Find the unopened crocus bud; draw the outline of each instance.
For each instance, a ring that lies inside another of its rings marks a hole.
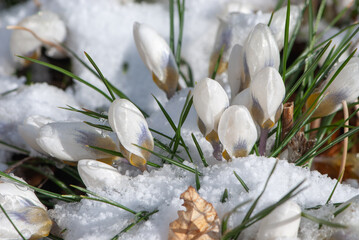
[[[76,162],[82,159],[95,159],[107,161],[113,160],[113,156],[107,153],[88,147],[93,146],[115,151],[118,150],[116,145],[110,136],[104,133],[99,129],[93,127],[81,122],[53,122],[55,123],[50,123],[44,126],[40,129],[39,136],[36,141],[41,148],[51,156],[63,160]]]
[[[195,87],[193,93],[193,103],[199,118],[199,127],[201,131],[204,135],[207,141],[211,143],[214,149],[213,154],[217,160],[221,160],[222,147],[219,142],[218,133],[218,126],[220,118],[225,109],[229,106],[229,102],[228,97],[225,91],[218,82],[208,78],[205,78],[198,83]]]
[[[261,128],[265,129],[269,129],[273,127],[276,122],[277,122],[282,111],[282,102],[285,96],[285,87],[282,79],[280,75],[277,70],[271,67],[266,67],[256,74],[252,80],[250,88],[251,93],[252,101],[251,113],[254,120],[259,124]]]
[[[64,57],[64,51],[58,44],[63,42],[66,37],[66,27],[64,23],[57,14],[49,11],[41,11],[36,14],[28,17],[23,20],[16,26],[9,26],[8,29],[14,29],[11,37],[10,48],[13,55],[27,56],[36,58],[39,57],[41,48],[43,45],[46,49],[46,55],[56,58],[57,57]],[[15,61],[21,61],[22,64],[25,64],[24,60],[17,57],[16,56]]]
[[[88,159],[84,159],[79,161],[77,166],[79,174],[82,180],[87,188],[101,188],[99,189],[110,188],[117,185],[115,184],[121,184],[121,175],[116,168],[102,162]]]
[[[110,125],[114,132],[116,133],[120,143],[121,152],[125,157],[132,165],[137,167],[143,171],[146,169],[146,163],[150,156],[150,152],[146,150],[142,149],[137,146],[139,146],[152,151],[154,147],[154,143],[152,135],[150,131],[146,120],[138,108],[132,103],[128,100],[124,99],[116,99],[111,105],[109,109],[108,117]]]
[[[142,60],[145,64],[152,74],[153,81],[156,83],[159,88],[166,92],[168,98],[171,98],[175,92],[178,85],[179,74],[176,62],[172,52],[170,48],[164,39],[155,31],[151,28],[145,24],[142,24],[135,22],[133,28],[133,33],[136,46]]]
[[[229,59],[228,70],[228,80],[231,90],[231,96],[232,101],[233,99],[236,95],[236,94],[249,87],[250,83],[250,79],[248,67],[246,62],[246,58],[244,58],[244,51],[242,46],[238,44],[236,44],[233,48]]]
[[[284,203],[273,210],[269,215],[262,219],[260,224],[259,231],[257,235],[257,240],[275,240],[283,238],[287,238],[296,239],[297,237],[299,227],[301,218],[301,209],[298,204],[291,200],[289,200]]]
[[[238,105],[234,105],[226,109],[222,115],[219,123],[218,132],[219,139],[223,146],[225,150],[223,156],[228,160],[228,158],[234,158],[247,156],[251,150],[257,139],[257,130],[254,122],[248,110],[245,106]]]
[[[270,27],[271,30],[277,43],[279,50],[283,49],[284,43],[285,28],[286,20],[287,6],[285,6],[278,10],[278,11],[274,12]],[[288,39],[290,40],[291,37],[294,31],[296,24],[300,21],[301,15],[301,9],[300,7],[295,5],[291,5],[290,8],[289,29]]]
[[[231,105],[241,105],[245,106],[248,110],[250,110],[252,106],[252,99],[250,91],[250,88],[246,88],[235,96],[232,100]]]
[[[261,23],[256,25],[252,32],[248,36],[244,45],[245,52],[244,54],[248,68],[249,73],[252,79],[256,73],[266,67],[272,67],[277,70],[279,69],[280,59],[278,47],[275,39],[271,31],[267,25]]]
[[[33,149],[40,153],[47,154],[38,144],[36,140],[39,136],[39,134],[40,128],[49,123],[53,122],[53,120],[52,119],[37,115],[35,115],[29,117],[25,119],[24,123],[18,126],[18,132],[25,142],[27,144]]]
[[[26,239],[39,239],[48,236],[51,229],[52,223],[47,213],[47,209],[38,199],[33,191],[25,186],[4,177],[0,177],[0,203],[14,224]],[[5,215],[1,211],[0,216],[0,239],[22,239]],[[25,182],[20,178],[13,176],[15,178],[20,181]]]
[[[339,110],[342,106],[342,101],[352,102],[356,101],[359,95],[359,82],[357,77],[359,73],[359,58],[353,57],[347,64],[336,77],[322,95],[322,100],[320,104],[311,117],[323,117],[333,113]],[[324,89],[342,63],[341,61],[331,72],[326,80],[321,84],[319,88],[314,91],[308,98],[306,104],[306,108],[308,109],[313,105],[320,94]],[[320,101],[318,99],[317,103]],[[313,107],[310,109],[315,109]]]

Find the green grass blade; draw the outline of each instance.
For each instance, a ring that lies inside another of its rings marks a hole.
[[[227,201],[228,197],[228,192],[227,187],[224,191],[220,201],[222,202],[220,203],[225,203]]]
[[[207,167],[209,166],[205,158],[202,150],[196,138],[193,133],[191,134],[194,144],[195,142],[196,147],[202,161],[204,166]]]
[[[0,203],[0,207],[2,211],[5,215],[8,220],[9,220],[11,224],[14,228],[16,231],[20,236],[23,240],[27,240],[26,239],[19,230],[8,215],[2,205]]]
[[[211,79],[215,79],[217,74],[218,69],[220,64],[220,62],[222,58],[223,53],[225,48],[225,45],[223,45],[220,50],[218,58],[216,63],[215,66],[214,70],[211,76]]]
[[[318,218],[307,213],[302,212],[301,215],[301,216],[310,220],[314,222],[319,224],[324,225],[335,228],[347,228],[347,226],[341,224],[330,222],[326,220]]]
[[[241,184],[247,193],[249,192],[249,188],[248,187],[241,177],[235,172],[237,171],[233,171],[234,174],[237,179]]]
[[[199,178],[199,173],[196,167],[195,171],[196,169],[195,175],[196,189],[198,191],[199,191],[201,186]]]
[[[169,0],[169,4],[170,24],[170,34],[169,45],[172,52],[175,56],[174,38],[174,0]]]
[[[0,139],[0,144],[4,145],[8,147],[21,152],[28,155],[30,152],[24,149],[11,144],[9,144],[1,140]]]
[[[285,29],[284,40],[284,44],[282,60],[282,76],[283,82],[285,82],[286,76],[286,69],[288,54],[288,49],[289,33],[290,15],[290,0],[288,0],[287,3],[287,9],[286,16]]]
[[[111,132],[113,131],[111,127],[104,125],[99,124],[95,124],[85,121],[83,121],[84,123],[90,126],[103,130]]]

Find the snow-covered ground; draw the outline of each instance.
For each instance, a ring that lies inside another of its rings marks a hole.
[[[106,77],[120,89],[134,102],[151,115],[147,120],[150,127],[170,136],[175,135],[151,94],[158,97],[176,124],[189,89],[180,90],[169,102],[165,94],[152,82],[151,75],[141,60],[133,40],[132,27],[135,21],[145,23],[153,28],[168,41],[169,35],[169,22],[168,3],[131,3],[122,4],[117,0],[98,1],[94,0],[62,1],[63,0],[41,1],[43,9],[49,10],[58,14],[67,26],[68,34],[65,44],[85,59],[83,51],[89,53]],[[25,87],[23,78],[13,78],[16,66],[9,49],[11,31],[4,28],[8,25],[15,25],[23,18],[36,12],[33,2],[29,2],[0,13],[0,94],[14,89],[18,90],[0,97],[0,139],[18,146],[27,148],[17,131],[17,126],[31,115],[41,115],[59,121],[80,121],[85,119],[82,115],[57,108],[68,105],[92,109],[102,112],[107,112],[110,103],[101,95],[77,81],[74,86],[64,91],[42,82]],[[195,186],[195,175],[172,165],[166,165],[160,169],[149,168],[149,172],[140,173],[137,169],[124,165],[120,165],[121,181],[111,186],[100,186],[92,190],[102,196],[107,197],[137,211],[147,211],[160,210],[147,221],[137,225],[127,233],[121,234],[120,239],[167,239],[169,223],[176,219],[178,210],[183,210],[182,201],[179,197],[190,185]],[[239,204],[247,200],[254,200],[260,193],[276,160],[252,156],[236,159],[229,163],[216,161],[211,155],[212,151],[211,145],[204,139],[197,126],[197,117],[193,107],[182,129],[182,135],[194,159],[194,163],[185,163],[202,171],[200,195],[214,206],[220,218]],[[133,215],[113,206],[89,200],[83,200],[78,203],[58,203],[49,214],[61,230],[65,229],[64,239],[111,239],[133,220]],[[182,55],[193,68],[195,82],[207,76],[209,60],[219,21],[216,17],[224,13],[230,0],[197,0],[186,2],[185,22]],[[336,182],[318,172],[298,167],[281,159],[256,210],[257,211],[277,201],[299,182],[306,178],[304,191],[293,198],[303,209],[325,204]],[[324,227],[318,230],[318,225],[303,219],[299,239],[324,239],[330,236],[334,230]],[[270,14],[259,13],[243,15],[243,41],[256,23],[268,23]],[[332,198],[333,203],[344,202],[359,194],[359,190],[346,185],[339,184]],[[79,63],[73,60],[73,72],[106,92],[104,85]],[[233,227],[239,224],[249,207],[248,203],[230,218],[229,226]],[[190,134],[195,135],[210,166],[204,168]],[[267,10],[273,8],[276,1],[257,1],[251,1],[253,9]],[[242,239],[254,239],[259,225],[255,224],[244,232]],[[237,172],[249,187],[249,194],[245,191],[232,172]],[[319,216],[329,217],[328,208],[311,213]],[[10,155],[5,151],[0,151],[0,162],[4,163]],[[227,202],[221,203],[220,199],[225,189],[230,193]],[[123,71],[124,63],[129,65],[128,71]],[[165,141],[161,136],[153,135],[157,138]],[[183,149],[180,155],[186,159]],[[150,160],[156,162],[156,157],[152,156]]]

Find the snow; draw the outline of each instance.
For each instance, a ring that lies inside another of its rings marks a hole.
[[[57,13],[67,26],[68,36],[65,44],[86,61],[82,51],[89,53],[106,77],[138,105],[151,115],[147,120],[150,127],[170,136],[175,134],[151,94],[157,97],[164,106],[175,123],[177,123],[188,92],[194,89],[185,89],[175,94],[169,102],[164,93],[152,82],[151,75],[142,62],[136,49],[132,34],[132,26],[135,21],[145,23],[153,28],[168,41],[169,33],[168,3],[127,3],[117,0],[100,1],[88,0],[68,1],[54,0],[52,1],[41,1],[44,9]],[[108,111],[109,103],[105,98],[83,84],[76,82],[73,87],[63,91],[45,83],[24,85],[25,79],[11,76],[15,71],[15,64],[9,50],[9,44],[11,31],[4,29],[8,25],[14,25],[27,16],[36,12],[35,5],[31,1],[0,13],[0,72],[1,94],[11,90],[17,90],[0,97],[0,139],[21,147],[27,148],[17,131],[17,126],[30,116],[37,115],[51,118],[56,121],[82,121],[83,115],[59,109],[68,105],[75,107],[84,107],[102,112]],[[104,197],[107,197],[137,211],[147,211],[160,210],[147,221],[140,223],[126,233],[121,235],[119,239],[167,239],[169,223],[177,218],[177,210],[183,210],[179,196],[190,185],[195,186],[195,175],[172,165],[166,165],[160,169],[149,168],[150,171],[142,174],[136,169],[124,163],[119,163],[120,181],[114,186],[101,186],[89,189]],[[259,195],[276,159],[252,156],[236,159],[229,163],[216,161],[212,156],[212,148],[198,130],[196,113],[193,106],[182,129],[182,135],[195,162],[186,164],[202,172],[200,195],[214,206],[220,217],[242,202],[255,199]],[[64,233],[65,239],[110,239],[132,222],[134,215],[119,208],[103,203],[83,199],[80,203],[68,203],[58,202],[53,210],[48,211],[60,230],[67,229]],[[192,66],[195,82],[207,76],[209,59],[213,46],[218,25],[217,17],[226,12],[226,4],[234,1],[228,0],[198,0],[186,2],[186,11],[182,55]],[[257,211],[275,202],[302,180],[306,178],[304,191],[293,198],[303,209],[325,204],[334,186],[336,181],[313,171],[295,166],[285,161],[280,160],[266,190],[255,211]],[[314,239],[324,234],[328,236],[334,232],[327,227],[318,230],[318,225],[308,220],[302,220],[299,239]],[[244,40],[254,25],[260,22],[267,23],[269,14],[259,12],[255,14],[243,15],[243,34],[240,39]],[[359,194],[359,190],[344,184],[339,184],[332,198],[332,203],[343,202]],[[73,72],[106,92],[104,85],[79,63],[73,60]],[[247,204],[231,217],[228,227],[234,227],[240,222],[251,204]],[[252,9],[268,10],[274,6],[277,1],[254,0]],[[210,166],[204,168],[190,134],[195,135]],[[255,239],[259,224],[254,224],[243,233],[243,239]],[[308,211],[318,217],[325,217],[334,209],[331,205],[317,210]],[[250,190],[246,192],[234,176],[234,170],[246,183]],[[219,201],[225,189],[229,191],[229,198],[225,204]],[[0,151],[0,164],[4,162],[10,157],[8,152]],[[349,217],[359,222],[359,215],[352,214],[338,220],[345,222]],[[166,143],[166,139],[154,133],[154,137]],[[188,161],[187,156],[181,148],[180,155]],[[160,163],[158,159],[152,155],[150,161]],[[123,67],[127,63],[129,67],[125,73]],[[1,165],[0,169],[4,169],[7,165]]]

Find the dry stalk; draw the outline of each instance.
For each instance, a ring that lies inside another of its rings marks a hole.
[[[343,143],[343,151],[341,164],[338,177],[339,182],[341,182],[343,178],[344,174],[347,157],[348,145],[348,137],[345,137]],[[349,115],[348,106],[347,107],[347,103],[344,99],[344,101],[342,101],[344,117],[344,119],[348,119]],[[345,127],[349,125],[349,120],[345,121],[344,134],[348,132],[348,127]]]

